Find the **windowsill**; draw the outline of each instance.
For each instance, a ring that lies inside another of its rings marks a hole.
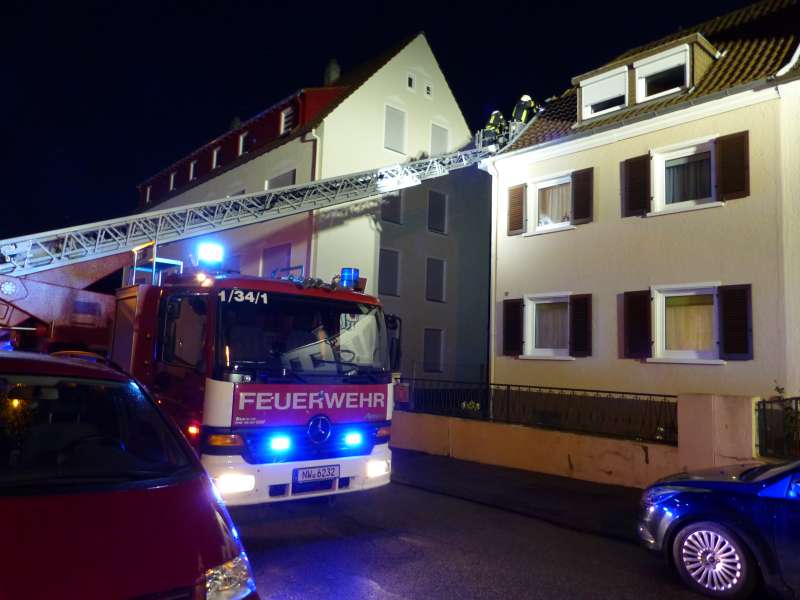
[[[557,355],[519,355],[518,358],[525,360],[540,360],[563,361],[574,361],[575,357],[571,356]]]
[[[717,201],[712,201],[692,205],[676,207],[668,207],[658,210],[646,213],[645,217],[652,217],[670,214],[674,214],[719,207],[724,207],[726,203]]]
[[[713,365],[723,365],[727,364],[727,361],[719,359],[701,359],[660,357],[655,357],[651,358],[647,358],[645,362],[650,363],[675,364]]]
[[[549,234],[552,233],[576,229],[577,227],[568,222],[567,224],[555,226],[550,228],[544,229],[538,229],[532,232],[522,234],[526,237]]]

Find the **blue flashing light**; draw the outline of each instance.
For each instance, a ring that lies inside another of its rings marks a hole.
[[[347,288],[353,288],[358,281],[360,273],[358,268],[346,267],[341,269],[340,280],[340,286]]]
[[[363,435],[359,432],[347,432],[344,439],[345,441],[345,445],[350,447],[357,446],[361,444],[363,440]]]
[[[289,450],[291,446],[291,439],[287,436],[281,435],[279,436],[275,436],[270,439],[270,447],[273,451],[277,451],[282,452]]]
[[[205,242],[198,245],[197,253],[198,255],[198,261],[204,263],[219,263],[223,262],[224,252],[223,246],[217,243]]]

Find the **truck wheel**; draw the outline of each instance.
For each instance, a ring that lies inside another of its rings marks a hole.
[[[699,522],[687,526],[676,535],[673,545],[673,560],[679,574],[685,583],[695,591],[709,597],[739,600],[750,597],[755,588],[758,578],[757,566],[748,549],[733,532],[718,523],[710,522]]]

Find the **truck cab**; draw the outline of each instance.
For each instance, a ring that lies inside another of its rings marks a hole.
[[[379,300],[354,290],[352,280],[329,285],[317,280],[274,280],[236,275],[196,273],[172,276],[159,286],[145,285],[132,286],[118,291],[110,356],[150,388],[158,402],[188,436],[228,506],[256,504],[369,489],[389,483],[391,460],[389,442],[393,403],[393,390],[388,327]]]

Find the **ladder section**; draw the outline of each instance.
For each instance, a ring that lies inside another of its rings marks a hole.
[[[467,150],[388,167],[262,192],[144,213],[137,215],[0,241],[0,275],[20,276],[125,252],[147,243],[162,244],[276,219],[296,214],[381,195],[407,187],[415,186],[426,180],[446,175],[450,171],[471,166],[493,153],[493,148]]]

